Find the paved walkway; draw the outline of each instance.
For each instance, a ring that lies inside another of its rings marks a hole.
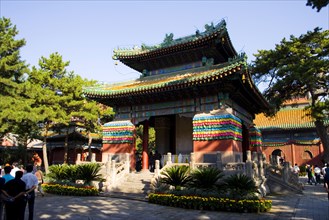
[[[290,219],[309,220],[307,219],[322,220],[329,220],[329,203],[325,189],[322,185],[306,185],[303,194],[295,194],[283,196],[268,196],[267,199],[273,200],[273,206],[270,212],[257,214],[253,213],[237,213],[191,210],[163,206],[152,204],[142,201],[121,198],[103,197],[80,197],[47,195],[44,197],[37,197],[35,207],[35,220],[44,219],[55,220],[59,219],[80,220],[117,220],[121,219],[152,220],[166,220],[170,219],[181,220],[197,220],[220,219],[230,220],[241,219],[247,220],[256,219],[263,220]]]

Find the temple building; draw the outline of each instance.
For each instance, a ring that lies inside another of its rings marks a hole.
[[[318,137],[314,123],[305,107],[310,104],[310,100],[306,98],[299,98],[285,103],[284,107],[273,117],[267,117],[263,114],[258,114],[254,122],[256,127],[260,129],[262,136],[262,150],[268,157],[268,161],[270,155],[281,158],[285,161],[288,161],[292,164],[304,165],[307,164],[323,166],[323,162],[321,160],[324,149],[319,137]],[[325,121],[325,125],[329,125],[329,120]]]
[[[83,89],[86,97],[114,108],[116,114],[114,121],[104,124],[103,149],[103,161],[107,160],[109,154],[124,153],[130,153],[132,161],[134,157],[135,138],[134,133],[135,126],[142,124],[144,129],[143,142],[143,169],[148,169],[148,130],[150,126],[154,127],[156,134],[156,147],[159,153],[186,154],[193,152],[198,153],[201,161],[203,153],[210,153],[222,152],[223,163],[240,162],[246,160],[246,150],[259,150],[260,143],[258,133],[253,126],[253,121],[256,115],[268,109],[268,104],[251,79],[245,54],[238,54],[232,44],[226,26],[226,22],[224,20],[217,24],[204,25],[206,29],[202,32],[198,30],[193,34],[185,37],[174,39],[173,34],[167,34],[163,42],[153,46],[143,45],[129,49],[118,49],[114,51],[113,59],[119,61],[140,73],[140,78],[122,83],[102,85]]]

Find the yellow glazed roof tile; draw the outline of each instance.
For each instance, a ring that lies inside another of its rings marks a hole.
[[[271,117],[266,117],[263,113],[261,114],[256,115],[254,122],[259,129],[288,129],[309,128],[314,128],[315,126],[313,120],[309,115],[309,111],[307,111],[302,108],[286,108],[288,109],[283,109],[278,112],[275,116]]]

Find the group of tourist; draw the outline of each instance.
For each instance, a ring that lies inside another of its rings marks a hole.
[[[321,177],[323,177],[323,181],[324,187],[325,187],[328,194],[328,201],[329,199],[329,163],[325,163],[324,167],[321,168],[317,165],[314,166],[314,167],[308,164],[306,164],[306,168],[305,170],[307,174],[308,181],[308,184],[313,185],[313,183],[316,185],[321,183],[322,182]],[[300,173],[300,169],[298,165],[296,164],[295,164],[292,170],[293,170],[293,172],[298,174]]]
[[[27,165],[25,170],[18,168],[18,163],[13,163],[12,165],[6,164],[0,177],[0,220],[4,219],[9,220],[24,220],[26,206],[28,205],[29,215],[29,220],[32,220],[34,215],[34,211],[35,191],[37,190],[44,196],[41,186],[43,182],[43,174],[40,167],[41,166]]]

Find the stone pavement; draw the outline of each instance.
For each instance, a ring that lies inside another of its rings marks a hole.
[[[144,201],[124,198],[102,197],[85,197],[57,196],[48,194],[44,197],[36,197],[35,208],[35,220],[47,219],[52,220],[62,219],[77,220],[117,220],[121,219],[152,220],[172,219],[179,220],[197,220],[220,219],[230,220],[237,219],[242,219],[246,220],[250,219],[267,220],[285,219],[306,220],[310,219],[319,220],[329,220],[329,203],[325,189],[322,185],[306,185],[303,194],[279,195],[268,196],[267,199],[273,200],[273,206],[270,212],[257,214],[253,213],[238,213],[192,210],[169,207],[152,204]]]

